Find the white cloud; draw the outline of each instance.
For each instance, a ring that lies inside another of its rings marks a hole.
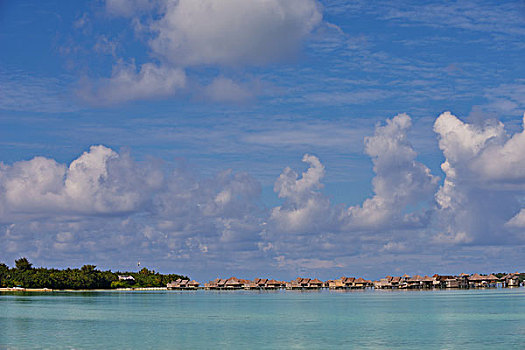
[[[333,263],[336,259],[362,253],[368,249],[380,250],[396,253],[408,250],[406,243],[407,238],[414,229],[426,227],[430,222],[430,212],[432,208],[432,199],[438,185],[438,178],[432,175],[427,167],[415,160],[417,154],[407,139],[407,134],[411,124],[410,117],[402,113],[387,121],[385,125],[377,125],[374,136],[365,138],[365,151],[372,158],[376,175],[372,181],[375,194],[364,201],[362,205],[345,208],[339,205],[333,205],[322,192],[325,169],[317,157],[306,154],[302,160],[310,166],[300,177],[292,168],[286,168],[275,183],[274,190],[285,201],[282,205],[272,209],[269,222],[262,235],[267,244],[260,245],[268,253],[272,253],[289,261],[297,259],[302,263],[313,256]],[[387,230],[388,235],[379,235]]]
[[[186,76],[184,71],[180,69],[149,63],[143,64],[138,72],[134,63],[126,64],[120,60],[113,68],[111,77],[94,82],[90,81],[81,82],[81,86],[78,92],[79,96],[91,103],[95,105],[103,105],[116,104],[133,100],[156,99],[156,98],[173,96],[179,90],[185,87],[186,81]]]
[[[376,175],[372,181],[375,195],[371,198],[365,200],[361,206],[354,206],[349,208],[344,215],[344,219],[347,223],[348,228],[377,228],[383,226],[387,226],[391,228],[401,225],[421,225],[421,220],[426,219],[426,215],[415,213],[408,215],[403,215],[403,211],[410,205],[414,206],[432,196],[437,186],[438,178],[432,175],[426,166],[415,160],[417,154],[407,139],[407,133],[411,125],[410,117],[405,114],[400,114],[391,119],[387,119],[386,125],[376,127],[375,136],[365,138],[365,152],[372,158]]]
[[[160,186],[162,181],[162,175],[158,170],[139,167],[127,154],[120,155],[105,146],[92,146],[89,151],[84,153],[67,167],[57,163],[52,159],[37,157],[30,160],[17,162],[12,165],[1,165],[0,170],[0,181],[1,205],[4,209],[4,214],[0,220],[5,221],[18,217],[37,216],[101,214],[110,214],[137,211],[148,198],[148,192]]]
[[[465,123],[449,113],[444,113],[434,123],[445,158],[445,181],[436,194],[437,180],[416,158],[417,154],[406,137],[412,123],[407,115],[399,115],[376,127],[374,135],[365,139],[365,150],[374,163],[373,196],[359,205],[346,208],[332,204],[322,192],[326,168],[316,156],[306,154],[302,159],[309,167],[301,174],[287,167],[276,181],[274,189],[284,204],[267,211],[259,201],[261,186],[251,175],[229,170],[204,178],[184,168],[168,171],[159,164],[135,161],[128,154],[100,146],[93,146],[69,164],[61,164],[52,159],[39,157],[9,165],[0,163],[0,240],[9,260],[24,255],[49,261],[85,262],[87,257],[92,261],[105,262],[112,268],[118,263],[109,256],[125,261],[147,258],[170,269],[174,266],[184,266],[185,272],[198,272],[208,276],[216,271],[272,271],[276,268],[291,274],[323,270],[338,271],[365,259],[375,259],[373,264],[382,264],[377,251],[394,256],[407,266],[417,260],[419,253],[441,261],[441,245],[447,245],[448,267],[454,263],[448,260],[466,256],[479,258],[479,249],[469,253],[471,247],[492,245],[508,253],[506,246],[523,244],[525,180],[522,132],[508,136],[502,124],[493,122],[482,125]],[[426,215],[434,209],[432,220]],[[439,208],[431,202],[435,197]]]
[[[365,200],[362,205],[345,208],[339,205],[333,205],[328,198],[321,192],[325,169],[317,157],[306,154],[302,160],[310,166],[300,177],[291,167],[285,169],[275,183],[274,190],[285,201],[282,205],[272,209],[269,221],[262,235],[267,244],[260,244],[265,253],[271,253],[285,261],[300,261],[302,264],[313,257],[329,262],[330,267],[343,266],[334,262],[344,257],[363,254],[368,250],[399,253],[408,251],[406,240],[410,237],[414,238],[414,229],[426,228],[429,223],[433,195],[438,185],[438,178],[432,175],[427,167],[415,160],[416,153],[407,139],[407,133],[411,125],[410,117],[403,114],[388,120],[386,124],[376,126],[375,135],[365,139],[365,151],[372,158],[376,175],[373,180],[374,196]],[[421,243],[411,242],[411,247]],[[310,268],[323,268],[319,265]]]
[[[147,258],[166,264],[181,263],[196,270],[201,269],[211,260],[216,266],[242,268],[249,261],[257,260],[260,225],[260,218],[264,213],[257,202],[261,192],[260,183],[246,173],[235,173],[230,170],[221,172],[210,178],[203,178],[197,174],[179,168],[170,172],[156,163],[135,161],[126,153],[118,153],[104,146],[93,146],[67,166],[42,156],[8,165],[0,164],[0,240],[3,246],[9,247],[9,257],[24,255],[32,258],[45,257],[49,260],[62,260],[72,264],[79,259],[82,263],[87,259],[106,263],[113,268],[121,260]],[[111,256],[116,260],[110,261],[107,256]]]
[[[330,204],[328,199],[318,191],[323,187],[321,180],[324,177],[325,171],[324,167],[316,156],[305,154],[302,161],[310,165],[308,170],[302,173],[301,178],[298,178],[298,174],[288,166],[275,182],[274,191],[278,193],[279,198],[286,199],[282,206],[273,208],[271,215],[271,219],[278,225],[279,229],[289,232],[319,232],[320,229],[325,228],[330,220]]]
[[[507,226],[513,228],[525,228],[525,208],[523,208],[513,217],[506,223]]]
[[[146,63],[141,66],[138,72],[134,64],[124,64],[121,60],[114,65],[111,77],[94,83],[87,82],[77,93],[93,105],[105,105],[122,103],[127,101],[169,97],[186,85],[186,68],[196,65],[229,66],[261,65],[289,60],[299,53],[303,39],[322,21],[320,5],[314,0],[183,0],[163,1],[141,0],[124,1],[120,0],[106,0],[106,10],[109,15],[129,18],[140,35],[145,37],[152,54],[160,64]],[[229,78],[220,75],[212,83],[197,94],[218,102],[240,102],[254,97],[253,87],[237,83]]]
[[[157,35],[150,43],[153,52],[166,61],[179,66],[206,64],[228,65],[233,64],[263,64],[289,58],[297,52],[303,38],[312,31],[314,27],[320,23],[322,17],[318,4],[313,0],[180,0],[167,3],[166,10],[161,19],[151,25]]]
[[[445,112],[438,117],[434,125],[434,130],[439,136],[439,146],[445,156],[445,160],[441,167],[446,176],[444,183],[436,194],[436,200],[440,208],[440,220],[443,224],[444,237],[451,237],[458,242],[503,242],[512,238],[505,227],[520,226],[521,214],[516,215],[520,209],[519,198],[525,195],[525,137],[525,132],[517,133],[510,137],[506,133],[502,122],[486,121],[481,125],[469,124],[460,120],[449,112]]]

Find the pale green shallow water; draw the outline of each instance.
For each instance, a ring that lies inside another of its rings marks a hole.
[[[56,348],[77,349],[128,348],[210,349],[219,348],[256,349],[325,349],[330,348],[381,349],[525,349],[525,288],[488,290],[385,292],[377,291],[355,292],[217,292],[209,291],[187,292],[164,291],[156,292],[94,292],[31,294],[0,294],[0,349]]]

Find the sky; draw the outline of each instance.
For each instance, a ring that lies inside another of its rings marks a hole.
[[[15,258],[26,257],[35,265],[60,268],[93,264],[102,269],[137,270],[137,263],[160,272],[185,274],[202,282],[219,277],[292,279],[298,276],[327,279],[353,275],[376,279],[386,275],[515,271],[525,268],[525,65],[525,1],[505,1],[196,0],[161,0],[11,1],[0,1],[0,261],[13,266]]]

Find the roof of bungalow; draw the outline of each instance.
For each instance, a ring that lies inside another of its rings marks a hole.
[[[280,285],[281,283],[282,282],[273,279],[268,281],[267,280],[266,285]]]
[[[198,286],[201,284],[197,282],[198,281],[193,280],[187,283],[189,284],[187,285],[192,286]]]
[[[456,279],[456,276],[450,275],[440,275],[436,274],[432,276],[435,279],[439,281],[441,281],[449,279]]]
[[[500,279],[493,274],[491,274],[485,278],[488,280],[493,281],[497,281]]]
[[[401,278],[402,277],[396,276],[398,277],[393,277],[391,281],[389,282],[395,282],[393,283],[397,282],[400,282]]]
[[[312,280],[311,279],[309,283],[312,284],[323,284],[323,282],[316,278]]]
[[[371,283],[371,281],[367,280],[363,279],[365,278],[359,277],[356,281],[355,279],[355,283]]]
[[[409,282],[417,282],[422,281],[422,277],[419,275],[415,275],[408,279]]]
[[[420,280],[423,282],[433,282],[434,280],[435,279],[426,275]]]
[[[230,285],[228,286],[237,285],[242,285],[242,281],[234,277],[232,277],[227,280],[226,279],[225,285]]]
[[[473,281],[483,281],[488,280],[487,276],[483,276],[479,274],[476,273],[469,277],[468,276],[468,280]]]

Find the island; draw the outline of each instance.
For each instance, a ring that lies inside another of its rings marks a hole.
[[[189,280],[187,276],[176,274],[162,274],[153,270],[150,270],[145,267],[138,272],[118,271],[114,272],[110,270],[104,271],[98,270],[95,265],[85,265],[79,268],[56,269],[40,267],[36,268],[31,264],[27,258],[20,258],[15,261],[15,267],[11,268],[4,263],[0,263],[0,286],[1,290],[36,290],[40,291],[55,290],[85,290],[108,289],[116,289],[131,288],[135,289],[146,288],[161,288],[165,289],[167,284],[171,281],[176,280]]]

